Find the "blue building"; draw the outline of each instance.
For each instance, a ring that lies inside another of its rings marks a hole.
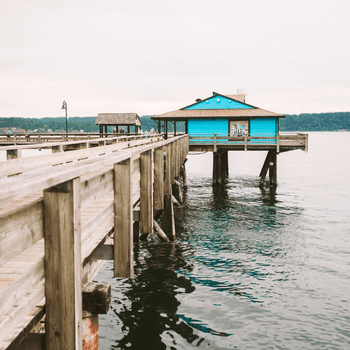
[[[298,149],[307,150],[307,135],[298,134],[292,135],[279,135],[279,118],[285,118],[285,115],[279,114],[245,103],[246,94],[225,95],[214,92],[212,96],[204,99],[197,99],[195,103],[177,110],[158,115],[152,118],[158,123],[158,131],[168,137],[168,123],[174,124],[174,134],[176,135],[177,123],[185,123],[185,133],[189,135],[189,151],[213,151],[213,183],[221,183],[228,174],[228,151],[260,151],[264,150],[268,151],[260,176],[263,184],[267,171],[269,172],[270,186],[276,186],[277,160],[277,153]]]
[[[163,126],[165,133],[167,133],[167,123],[171,122],[175,124],[178,122],[184,122],[186,131],[190,135],[223,135],[233,137],[248,135],[252,137],[259,136],[268,136],[275,137],[279,131],[279,118],[284,118],[285,116],[250,105],[245,102],[245,94],[229,95],[224,95],[214,92],[213,95],[202,100],[198,98],[195,103],[175,111],[165,113],[152,118],[158,122],[159,132]]]

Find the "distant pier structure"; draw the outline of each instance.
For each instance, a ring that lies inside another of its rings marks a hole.
[[[269,173],[269,187],[275,187],[277,183],[277,154],[284,152],[299,149],[307,152],[308,146],[308,135],[299,133],[279,134],[279,119],[286,116],[256,107],[245,102],[246,95],[240,89],[236,95],[225,95],[215,92],[210,96],[204,99],[196,99],[195,103],[173,111],[158,115],[152,118],[158,123],[158,133],[164,132],[166,137],[168,136],[169,124],[173,124],[175,136],[177,130],[176,126],[179,122],[185,124],[185,133],[189,135],[189,151],[213,152],[213,184],[221,184],[229,174],[228,159],[228,151],[268,151],[260,173],[260,186],[264,184],[267,173]]]
[[[133,130],[135,134],[139,133],[141,126],[141,121],[139,116],[135,113],[98,113],[95,124],[99,125],[100,133],[101,134],[105,133],[106,135],[108,132],[108,127],[113,127],[116,134],[121,132],[130,134],[129,133]]]

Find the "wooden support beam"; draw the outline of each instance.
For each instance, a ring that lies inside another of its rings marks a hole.
[[[270,187],[275,187],[277,184],[277,152],[275,151],[271,151],[271,153],[269,163],[269,183]]]
[[[213,184],[221,184],[223,181],[222,162],[222,156],[221,152],[213,152]]]
[[[174,195],[172,195],[171,199],[173,204],[175,204],[177,206],[182,206],[180,204]]]
[[[271,151],[268,151],[267,155],[264,162],[263,166],[259,175],[260,179],[260,185],[261,187],[264,183],[268,169],[269,169],[269,164],[271,155]]]
[[[172,189],[170,186],[170,191],[171,191],[169,200],[170,210],[171,228],[171,240],[173,240],[174,241],[176,237],[175,220],[174,209],[172,198]]]
[[[183,183],[184,188],[187,188],[187,175],[186,171],[185,162],[182,167],[182,171]]]
[[[133,242],[135,243],[139,242],[140,238],[140,222],[138,221],[134,221],[133,226]]]
[[[100,284],[93,282],[89,282],[85,284],[82,290],[82,305],[84,310],[93,314],[107,314],[111,304],[111,285],[107,284]]]
[[[147,234],[152,233],[153,229],[153,177],[152,168],[153,158],[153,154],[152,150],[150,150],[140,154],[140,234]]]
[[[155,219],[153,222],[154,229],[156,233],[161,240],[165,242],[169,242],[170,241],[169,239],[159,225],[156,221]]]
[[[166,169],[164,185],[164,194],[165,196],[169,196],[170,194],[171,180],[170,182],[171,172],[171,149],[170,145],[168,145],[164,148],[166,148],[166,159],[165,161],[166,165]]]
[[[174,180],[174,182],[172,186],[173,196],[173,198],[174,196],[179,205],[183,203],[183,198],[181,186],[180,182],[176,180]]]
[[[229,173],[228,158],[228,151],[221,151],[221,171],[222,177],[223,179],[227,177],[228,177]]]
[[[164,160],[163,147],[162,147],[155,149],[154,154],[154,210],[163,210],[164,208]]]
[[[172,184],[176,175],[176,147],[175,142],[173,142],[170,144],[171,150],[171,172],[170,183]]]
[[[45,256],[45,285],[46,307],[46,344],[48,349],[56,350],[67,349],[82,349],[82,341],[81,324],[82,318],[81,259],[80,205],[80,179],[78,178],[44,191],[44,208]]]
[[[132,162],[130,158],[114,165],[114,277],[131,277],[133,273],[133,214],[132,191],[132,186],[130,177],[132,172],[131,167]]]
[[[83,314],[82,330],[83,338],[83,350],[99,350],[99,316],[98,314],[94,314],[84,311]]]

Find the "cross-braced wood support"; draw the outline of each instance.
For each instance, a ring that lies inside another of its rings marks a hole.
[[[274,188],[277,184],[277,151],[275,150],[270,150],[268,152],[264,162],[263,166],[259,175],[260,177],[260,186],[263,186],[268,171],[269,173],[269,186]]]

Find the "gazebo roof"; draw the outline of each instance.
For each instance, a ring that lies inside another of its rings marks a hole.
[[[135,125],[139,126],[141,125],[141,121],[139,116],[135,113],[99,113],[97,116],[95,124],[98,125],[113,125],[111,126],[120,125]]]

